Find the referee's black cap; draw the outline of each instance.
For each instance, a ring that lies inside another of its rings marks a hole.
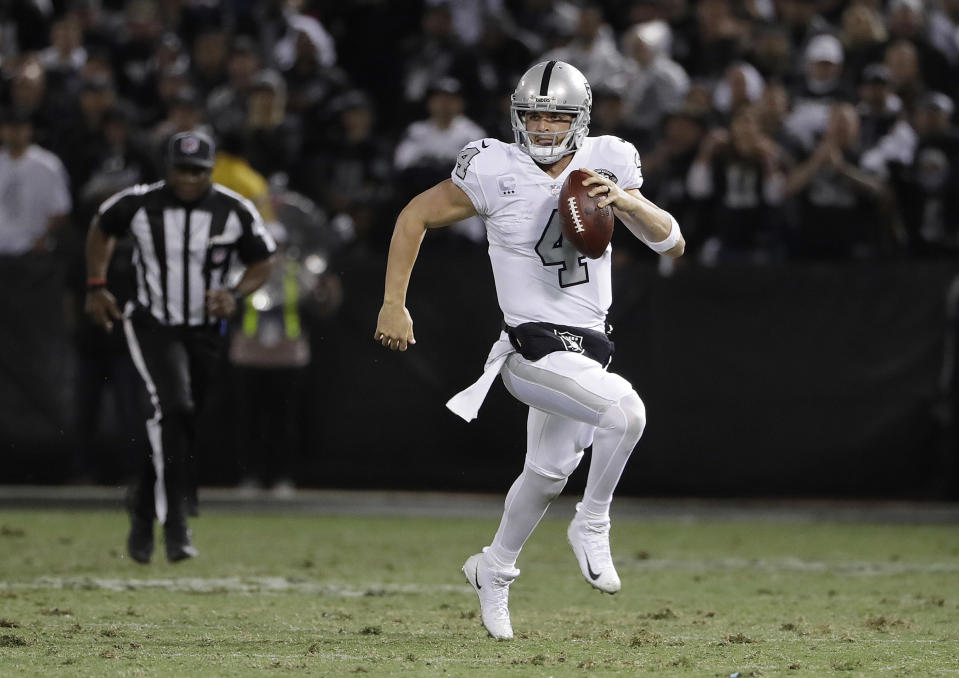
[[[215,148],[213,140],[207,135],[201,132],[189,131],[176,134],[170,138],[168,149],[168,157],[170,166],[194,166],[206,168],[212,168],[214,164]]]

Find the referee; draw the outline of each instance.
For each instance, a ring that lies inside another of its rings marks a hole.
[[[203,133],[185,132],[172,136],[167,147],[168,180],[126,188],[105,201],[92,221],[86,242],[87,284],[85,310],[95,323],[109,330],[115,321],[122,321],[130,354],[145,384],[153,406],[153,413],[146,423],[150,452],[128,498],[131,526],[127,544],[130,556],[139,563],[149,563],[154,547],[154,518],[163,525],[167,560],[175,562],[196,556],[187,522],[187,514],[195,515],[195,487],[191,472],[197,416],[220,366],[225,340],[224,320],[234,313],[241,298],[259,288],[269,277],[271,255],[276,248],[255,207],[242,197],[211,181],[215,150],[213,141]],[[132,236],[136,277],[136,297],[121,310],[107,286],[106,273],[118,237]]]

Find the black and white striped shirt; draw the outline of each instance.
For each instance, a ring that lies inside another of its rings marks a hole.
[[[98,209],[99,226],[107,234],[120,237],[130,233],[134,244],[134,259],[137,275],[137,304],[166,326],[201,326],[215,321],[207,314],[205,299],[207,290],[223,289],[229,285],[231,269],[239,264],[249,265],[268,257],[277,248],[251,201],[215,183],[208,194],[197,203],[187,204],[178,199],[163,180],[153,184],[132,186],[108,198]]]

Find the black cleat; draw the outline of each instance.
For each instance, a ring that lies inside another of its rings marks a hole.
[[[131,515],[131,526],[127,542],[128,555],[135,561],[142,564],[146,564],[150,562],[154,548],[154,543],[153,520],[140,517],[135,515]]]
[[[165,527],[164,532],[167,560],[172,563],[196,557],[198,552],[191,542],[191,532],[185,525],[176,527]]]

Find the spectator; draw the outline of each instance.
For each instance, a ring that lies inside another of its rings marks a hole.
[[[716,233],[714,241],[706,243],[704,252],[707,262],[724,261],[740,261],[752,263],[769,263],[780,254],[779,216],[777,209],[782,202],[785,178],[780,150],[772,140],[763,134],[756,109],[744,104],[733,114],[729,130],[715,129],[705,138],[689,171],[688,186],[689,196],[694,199],[711,199],[714,207],[709,211]]]
[[[88,223],[96,209],[106,198],[127,186],[152,182],[159,176],[158,171],[149,152],[144,146],[137,127],[135,115],[125,105],[114,105],[104,111],[100,123],[98,152],[89,157],[90,164],[86,180],[78,189],[78,198],[75,211],[75,219],[79,224]]]
[[[404,66],[402,79],[405,110],[399,111],[401,121],[407,122],[415,118],[431,84],[443,77],[456,78],[462,87],[465,82],[469,88],[461,93],[470,106],[470,110],[481,110],[485,102],[485,94],[474,55],[458,42],[453,28],[451,11],[447,4],[426,6],[423,12],[419,34],[411,36],[401,46],[401,56]]]
[[[72,205],[65,168],[57,156],[33,143],[33,126],[28,112],[15,109],[7,109],[0,120],[0,139],[2,143],[0,150],[0,256],[48,255],[55,248],[57,232],[67,223]]]
[[[61,127],[54,147],[60,156],[72,181],[74,190],[78,190],[87,182],[102,153],[104,117],[107,111],[118,103],[113,81],[100,77],[83,81],[78,103],[80,108],[72,117],[71,123]]]
[[[938,7],[934,7],[929,18],[928,33],[929,42],[944,55],[953,70],[959,66],[959,20],[959,0],[941,0]]]
[[[832,32],[832,27],[829,23],[819,12],[819,2],[815,0],[780,0],[776,5],[780,20],[789,35],[793,53],[802,54],[807,48],[810,41],[816,36]]]
[[[192,82],[198,90],[199,95],[204,102],[210,93],[227,82],[228,78],[228,72],[227,65],[230,47],[230,37],[227,29],[221,28],[208,27],[197,35],[192,47]]]
[[[168,113],[170,102],[181,90],[192,86],[191,65],[190,56],[185,50],[179,35],[166,31],[155,44],[153,56],[148,63],[148,72],[144,77],[145,83],[135,102],[140,111],[144,121],[148,124],[154,124]]]
[[[485,132],[474,122],[464,115],[464,103],[460,82],[452,78],[441,78],[430,85],[427,96],[428,118],[410,124],[396,148],[394,164],[397,171],[407,174],[406,184],[410,196],[420,192],[423,188],[436,182],[436,176],[448,174],[448,168],[464,145],[470,141],[485,136]]]
[[[839,39],[832,35],[822,34],[814,37],[809,43],[804,53],[805,75],[801,84],[792,94],[794,108],[786,122],[786,128],[806,149],[810,149],[825,127],[833,104],[838,101],[848,101],[852,98],[842,79],[844,56],[843,49]]]
[[[761,75],[752,65],[745,62],[734,63],[729,67],[714,91],[713,102],[714,107],[722,117],[724,121],[728,121],[740,108],[756,101],[761,97],[764,87],[764,83]]]
[[[625,75],[626,63],[617,46],[611,27],[606,23],[601,5],[594,3],[587,3],[579,11],[572,39],[565,45],[546,52],[538,61],[558,60],[567,62],[578,68],[593,83],[603,83],[622,86]]]
[[[336,65],[337,59],[335,44],[332,38],[321,23],[315,18],[290,9],[294,3],[290,3],[284,11],[286,29],[284,35],[274,44],[273,61],[282,71],[294,68],[295,63],[302,58],[302,53],[308,46],[317,65],[322,68],[330,68]]]
[[[48,86],[48,77],[37,60],[29,57],[22,60],[15,68],[9,91],[9,106],[29,115],[33,126],[32,138],[40,145],[49,146],[55,142],[58,130],[72,105],[71,97],[67,92],[54,90]]]
[[[916,50],[919,63],[919,69],[922,73],[924,82],[930,87],[937,90],[952,92],[956,91],[956,77],[950,66],[945,54],[938,49],[930,40],[926,12],[922,0],[891,0],[888,5],[888,11],[886,20],[891,40],[908,40]]]
[[[745,42],[748,35],[746,24],[737,18],[734,14],[729,0],[703,0],[695,5],[695,29],[688,37],[688,53],[682,58],[677,59],[691,77],[713,79],[719,78],[728,64],[740,58],[745,53]]]
[[[541,54],[556,46],[550,43],[549,37],[558,33],[571,37],[579,15],[579,6],[568,0],[520,0],[512,4],[511,11],[520,34],[534,54]]]
[[[393,185],[393,147],[376,133],[374,106],[365,93],[355,90],[340,97],[333,105],[337,118],[326,153],[309,161],[301,175],[312,179],[309,194],[318,196],[320,202],[330,215],[333,229],[345,240],[361,248],[385,249],[385,231],[375,229],[387,215],[391,206]]]
[[[72,0],[67,11],[77,22],[82,35],[81,42],[87,52],[93,51],[108,52],[115,46],[117,37],[122,31],[122,18],[103,11],[101,0]]]
[[[211,133],[211,128],[206,122],[203,108],[197,93],[191,88],[183,88],[176,91],[169,103],[168,115],[150,130],[148,139],[155,165],[162,166],[162,160],[169,138],[181,132],[198,131],[208,135]]]
[[[593,109],[591,114],[590,131],[596,135],[609,135],[619,137],[643,148],[649,147],[651,135],[636,126],[633,116],[629,116],[621,87],[607,85],[598,87],[593,90]]]
[[[71,14],[67,14],[54,21],[50,35],[51,45],[40,52],[38,56],[38,60],[46,72],[49,79],[59,81],[77,77],[86,60],[87,52],[83,45],[83,35],[80,24],[76,17]]]
[[[959,211],[959,132],[953,124],[954,102],[943,93],[932,92],[922,98],[913,116],[918,137],[918,143],[913,161],[895,176],[902,224],[905,228],[910,251],[917,255],[946,254],[953,256],[959,249],[959,226],[955,218]]]
[[[251,165],[271,182],[277,179],[283,184],[288,183],[288,172],[298,164],[301,133],[298,118],[286,114],[287,92],[285,82],[277,71],[265,69],[255,75],[250,83],[247,96],[247,109],[244,123],[245,151]]]
[[[840,37],[843,46],[845,58],[845,73],[847,81],[855,85],[862,76],[864,69],[868,64],[881,61],[888,37],[888,33],[881,16],[875,9],[863,4],[853,4],[842,13]]]
[[[766,84],[760,97],[755,105],[759,124],[764,134],[774,141],[788,159],[786,164],[791,164],[791,160],[803,154],[798,140],[789,133],[785,124],[790,111],[791,102],[786,87],[780,82],[773,81]]]
[[[349,80],[345,73],[333,65],[324,64],[324,58],[314,36],[305,31],[298,31],[296,35],[294,55],[288,67],[280,66],[287,85],[287,112],[299,119],[305,131],[302,153],[309,154],[320,152],[331,120],[330,101],[349,88]]]
[[[783,82],[793,82],[795,75],[793,68],[794,53],[787,31],[777,24],[760,27],[755,31],[753,44],[749,56],[748,61],[756,67],[762,77],[767,80],[774,79]]]
[[[893,92],[902,100],[905,111],[912,112],[926,88],[919,61],[917,49],[912,43],[906,40],[896,40],[888,45],[885,51],[883,63],[888,67]]]
[[[278,247],[270,277],[261,289],[243,304],[239,320],[230,338],[229,357],[232,365],[237,419],[236,461],[239,473],[239,486],[246,490],[269,486],[276,497],[289,497],[293,494],[301,469],[310,420],[315,418],[308,406],[312,402],[311,365],[311,334],[318,322],[336,312],[342,301],[342,288],[338,277],[324,268],[331,250],[315,248],[322,236],[310,231],[328,228],[317,208],[308,201],[296,200],[296,204],[307,211],[296,215],[284,209],[282,222],[275,222],[271,231],[275,233]]]
[[[871,148],[889,132],[903,113],[901,100],[890,88],[891,76],[888,68],[882,64],[877,63],[868,65],[864,70],[859,88],[859,98],[857,109],[861,124],[861,140],[864,148]]]
[[[266,224],[274,224],[276,220],[272,207],[269,184],[264,176],[251,166],[246,157],[243,131],[239,128],[234,129],[221,130],[211,178],[214,183],[224,186],[253,203]]]
[[[659,128],[664,115],[679,106],[690,85],[689,78],[682,66],[670,58],[672,34],[668,24],[662,21],[653,21],[634,25],[627,30],[622,43],[626,58],[625,65],[626,73],[624,94],[627,113],[635,127],[640,129],[642,137],[636,141],[641,152],[650,146],[652,137]]]
[[[484,79],[484,89],[492,93],[511,92],[526,66],[533,60],[533,52],[508,14],[502,13],[487,13],[483,19],[483,30],[477,47],[480,73]],[[505,119],[497,108],[488,106],[482,111],[484,127],[491,129]]]
[[[261,59],[254,42],[248,36],[239,36],[234,40],[227,65],[227,82],[213,90],[207,99],[206,106],[209,118],[214,127],[218,129],[233,127],[241,124],[246,116],[247,98],[251,84],[261,65]]]
[[[464,104],[459,81],[451,78],[443,78],[431,84],[427,98],[428,118],[411,124],[405,132],[395,151],[394,162],[400,199],[408,199],[445,177],[463,146],[471,141],[485,136],[485,132],[472,120],[463,114]],[[461,235],[474,242],[485,240],[485,231],[477,217],[453,225],[451,232]]]
[[[150,77],[156,46],[162,34],[162,28],[156,4],[153,0],[134,0],[124,7],[124,25],[116,34],[117,41],[112,50],[113,72],[116,78],[118,94],[123,98],[139,105],[150,101],[155,83]]]
[[[912,162],[918,137],[903,113],[901,100],[889,89],[890,77],[888,69],[883,64],[872,64],[865,69],[860,90],[860,101],[857,107],[861,122],[861,142],[863,150],[861,166],[883,180],[888,181],[894,166],[907,166]]]
[[[792,248],[794,255],[803,259],[844,259],[867,256],[874,253],[882,235],[877,226],[878,221],[877,202],[884,185],[881,181],[858,167],[861,152],[859,118],[854,107],[847,103],[834,103],[830,110],[826,129],[812,155],[792,169],[787,178],[784,193],[798,198],[799,207]]]
[[[155,86],[149,100],[143,99],[136,103],[145,126],[154,126],[168,116],[176,101],[188,94],[195,95],[196,91],[191,82],[189,65],[178,61],[155,74]]]
[[[707,130],[707,114],[703,111],[687,104],[667,113],[663,120],[662,131],[654,148],[642,155],[644,178],[643,193],[682,222],[684,231],[689,237],[688,243],[695,243],[697,248],[706,240],[705,226],[712,226],[712,221],[701,217],[702,203],[690,196],[687,187],[687,175]],[[621,263],[624,254],[629,253],[629,258],[646,257],[645,249],[629,245],[636,239],[631,237],[618,238],[614,230],[614,258],[614,264]]]

